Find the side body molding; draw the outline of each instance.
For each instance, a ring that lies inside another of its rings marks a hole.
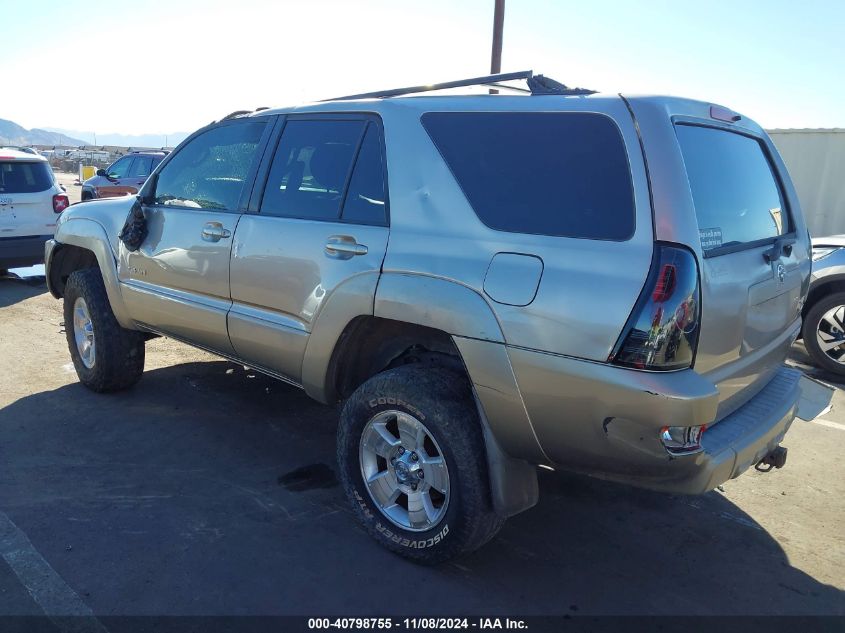
[[[88,218],[71,217],[59,224],[54,238],[57,243],[56,248],[63,244],[71,245],[86,249],[94,253],[98,263],[112,310],[119,324],[125,328],[134,329],[134,323],[128,313],[120,291],[115,257],[112,251],[109,239],[105,229],[99,222]]]

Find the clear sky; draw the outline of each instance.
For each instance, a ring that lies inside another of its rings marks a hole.
[[[0,116],[28,127],[51,127],[129,134],[191,131],[234,110],[283,105],[369,90],[480,75],[488,72],[494,0],[235,0],[99,1],[0,0]],[[503,71],[533,69],[565,83],[609,92],[674,94],[722,103],[757,120],[766,127],[845,127],[845,0],[708,0],[700,3],[680,0],[506,0]]]

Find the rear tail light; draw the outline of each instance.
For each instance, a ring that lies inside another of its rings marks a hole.
[[[69,205],[69,200],[68,196],[60,194],[55,194],[52,199],[54,213],[58,214],[63,212]]]
[[[615,364],[638,369],[655,370],[673,370],[691,367],[697,346],[700,317],[700,293],[698,265],[692,252],[680,246],[656,244],[654,258],[648,280],[609,360]]]

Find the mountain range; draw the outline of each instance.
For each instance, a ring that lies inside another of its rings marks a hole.
[[[10,120],[0,119],[0,144],[25,146],[34,145],[78,146],[95,144],[99,146],[107,145],[125,147],[145,147],[149,148],[168,147],[173,147],[189,135],[185,132],[176,132],[168,134],[153,134],[127,135],[114,133],[110,134],[96,134],[92,132],[50,127],[27,129]]]
[[[167,134],[151,134],[129,135],[114,133],[96,133],[89,131],[84,131],[50,127],[45,130],[74,137],[80,137],[86,139],[85,144],[90,145],[95,144],[99,146],[108,145],[112,146],[157,148],[162,147],[173,147],[186,138],[189,133],[183,132],[175,132]]]
[[[5,119],[0,119],[0,144],[24,146],[27,145],[58,145],[77,146],[86,144],[86,142],[77,138],[71,137],[63,133],[53,130],[40,129],[36,128],[28,130],[13,122]]]

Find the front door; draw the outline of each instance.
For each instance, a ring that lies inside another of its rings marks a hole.
[[[231,120],[200,132],[171,157],[158,173],[155,183],[153,203],[145,208],[149,234],[138,251],[130,252],[121,244],[119,276],[123,285],[123,294],[131,315],[138,322],[154,330],[224,354],[233,354],[226,327],[226,315],[231,304],[229,285],[229,264],[233,234],[249,195],[264,134],[269,132],[266,117]]]
[[[374,292],[385,254],[389,234],[383,138],[379,119],[367,116],[315,115],[288,116],[271,163],[260,203],[254,205],[254,213],[244,214],[237,228],[231,262],[232,309],[229,315],[229,334],[238,357],[299,382],[306,343],[320,311],[332,294],[349,282],[356,284],[351,297],[361,300],[361,293]],[[372,307],[372,295],[363,302]]]
[[[128,182],[128,175],[134,159],[133,155],[128,155],[123,157],[114,163],[106,170],[108,176],[98,176],[98,181],[96,187],[97,198],[103,198],[127,195],[126,185]]]

